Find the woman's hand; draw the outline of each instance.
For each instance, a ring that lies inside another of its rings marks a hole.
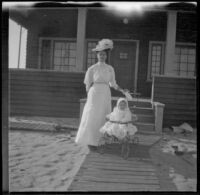
[[[121,92],[124,90],[119,86],[117,84],[117,87],[115,89]]]
[[[138,120],[138,119],[137,115],[132,115],[132,121],[134,122]]]

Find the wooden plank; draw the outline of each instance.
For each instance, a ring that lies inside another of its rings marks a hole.
[[[179,78],[165,77],[156,77],[154,78],[155,82],[160,83],[167,83],[165,82],[170,83],[180,84],[191,83],[196,83],[197,80],[194,78]]]
[[[90,158],[94,159],[98,158],[96,159],[99,159],[104,162],[104,160],[107,161],[111,161],[111,162],[115,161],[125,163],[123,162],[128,162],[126,163],[130,162],[136,164],[145,164],[149,163],[152,164],[152,163],[151,159],[144,159],[142,161],[140,157],[140,159],[136,158],[129,158],[125,160],[126,159],[124,159],[120,156],[118,156],[114,154],[109,154],[103,153],[105,154],[101,154],[94,152],[92,153],[90,153],[87,158],[86,160]]]
[[[42,71],[38,69],[31,70],[26,69],[22,70],[23,69],[18,70],[10,69],[9,71],[9,75],[12,76],[16,76],[20,75],[25,76],[30,75],[47,76],[53,76],[51,75],[62,77],[67,77],[71,76],[75,77],[84,76],[85,74],[86,73],[76,72],[67,72],[59,71],[61,72],[55,71],[42,70]]]
[[[154,101],[157,102],[155,101],[161,102],[167,105],[168,104],[182,105],[185,106],[191,106],[191,103],[191,102],[189,101],[184,100],[180,100],[180,101],[177,99],[163,99],[157,98],[155,95]],[[192,104],[193,103],[194,103],[196,102],[192,102]]]
[[[69,104],[73,106],[79,107],[79,99],[76,98],[78,97],[72,96],[69,99],[69,96],[63,97],[57,97],[45,95],[40,95],[28,94],[25,96],[11,96],[10,98],[10,102],[16,104],[20,103],[19,104],[23,103],[25,104],[26,102],[31,104],[40,105],[49,105],[49,104],[61,106],[67,104]]]
[[[92,170],[88,169],[88,170],[84,172],[84,175],[87,176],[96,176],[100,178],[113,178],[118,179],[116,178],[132,179],[136,179],[153,180],[158,180],[158,179],[155,174],[153,176],[152,174],[146,175],[148,174],[144,175],[139,175],[139,173],[134,171],[135,175],[134,174],[130,175],[131,174],[127,175],[126,174],[116,171],[105,171]],[[83,173],[83,172],[78,174],[77,173],[76,177],[82,177]],[[143,171],[142,173],[144,173]]]
[[[165,112],[165,117],[169,118],[167,117],[172,118],[170,117],[175,118],[181,118],[179,119],[184,118],[189,118],[187,117],[191,118],[195,117],[196,119],[197,115],[197,113],[194,109],[194,111],[189,113],[187,112],[179,112],[175,113],[171,112]]]
[[[66,89],[68,88],[59,89],[61,88],[50,88],[52,87],[43,89],[38,88],[34,90],[33,88],[29,87],[28,88],[23,90],[24,89],[19,90],[15,88],[11,88],[10,92],[11,96],[13,93],[13,95],[18,94],[22,95],[26,93],[26,94],[33,93],[49,94],[51,95],[58,96],[71,94],[74,95],[74,94],[76,95],[81,94],[86,92],[82,89],[78,90],[79,89],[70,88]],[[78,98],[79,100],[79,97]]]
[[[157,86],[155,87],[155,91],[159,93],[160,94],[167,94],[165,95],[170,94],[180,95],[185,94],[192,95],[196,95],[196,90],[191,89],[190,91],[190,89],[184,90],[185,89],[179,90],[177,90],[172,88],[172,89],[170,88],[166,90],[167,89]]]
[[[155,84],[154,86],[155,88],[154,89],[158,88],[157,87],[165,89],[164,88],[167,90],[169,88],[170,89],[185,90],[196,90],[196,86],[194,85],[192,85],[188,84],[190,85],[185,84],[181,85],[176,85],[173,83],[158,83],[160,84]]]
[[[127,166],[142,167],[149,167],[149,168],[153,166],[149,164],[147,164],[141,163],[141,164],[133,162],[129,162],[128,160],[128,162],[114,161],[103,160],[103,158],[93,158],[89,159],[86,160],[88,160],[87,163],[91,163],[104,164],[105,166],[108,165],[112,165],[114,164],[120,167],[123,166]]]
[[[185,94],[176,95],[178,94],[172,94],[168,93],[168,94],[155,93],[154,96],[156,98],[164,99],[162,100],[165,101],[165,99],[170,100],[176,100],[178,99],[182,101],[185,100],[185,102],[196,100],[196,95],[188,95],[187,93]]]
[[[11,69],[9,71],[9,76],[12,77],[27,77],[31,76],[44,77],[56,77],[65,79],[69,77],[80,78],[80,77],[84,77],[85,73],[81,73],[77,72],[76,73],[70,72],[65,72],[59,71],[61,72],[54,71],[36,70],[38,69],[34,70],[23,70],[25,71],[18,70],[20,71]]]
[[[68,106],[68,109],[49,108],[50,104],[49,106],[42,107],[40,106],[30,105],[26,107],[18,106],[19,107],[14,106],[11,106],[10,109],[14,111],[14,110],[18,111],[16,110],[21,110],[21,111],[23,110],[24,112],[28,111],[32,111],[36,113],[38,112],[36,111],[45,112],[49,112],[64,113],[70,113],[74,114],[75,113],[79,113],[79,109],[77,107],[76,109],[72,107]]]
[[[166,104],[165,106],[165,110],[174,110],[172,109],[179,110],[189,110],[187,111],[191,110],[190,111],[194,109],[194,105],[187,105],[187,108],[186,106],[182,104],[183,105],[173,104]]]
[[[156,176],[155,172],[149,172],[133,171],[128,171],[124,170],[122,173],[122,171],[112,170],[103,170],[95,169],[97,170],[91,169],[93,170],[89,169],[83,169],[85,170],[81,171],[77,174],[77,176],[81,176],[83,174],[95,174],[93,175],[97,174],[102,175],[100,174],[110,175],[118,177],[118,176],[121,177],[126,177],[124,178],[132,177],[136,177],[134,178],[141,177],[156,177]]]
[[[88,158],[86,160],[90,157],[95,158],[95,157],[99,158],[103,158],[100,160],[111,160],[113,163],[113,161],[124,162],[122,163],[127,162],[129,162],[141,164],[144,163],[144,164],[148,163],[152,164],[152,161],[149,157],[148,159],[146,158],[147,159],[143,158],[144,159],[138,158],[129,158],[125,160],[126,159],[124,159],[120,156],[118,156],[114,154],[105,154],[107,153],[103,154],[103,155],[96,152],[91,152],[88,156]],[[148,134],[147,136],[149,136]]]
[[[86,186],[84,187],[88,186],[97,188],[98,187],[102,189],[109,188],[114,189],[129,188],[133,189],[135,188],[139,189],[146,188],[150,189],[154,188],[158,189],[159,187],[159,185],[157,184],[140,184],[138,183],[134,184],[124,183],[120,185],[119,183],[115,183],[101,182],[89,181],[91,182],[85,181],[79,181],[73,186],[75,187],[82,186]]]
[[[59,85],[64,86],[68,86],[70,83],[71,81],[72,85],[76,85],[80,83],[81,85],[85,85],[84,84],[82,79],[69,79],[71,78],[65,79],[59,79],[61,80],[54,78],[56,79],[51,78],[47,79],[49,78],[40,78],[40,80],[36,78],[27,77],[29,78],[25,79],[27,78],[10,79],[10,83],[13,84],[23,85],[24,83],[25,87],[27,85],[33,85],[35,86],[39,84],[44,85],[46,86],[47,84],[53,86]]]
[[[54,113],[47,111],[34,111],[34,112],[31,110],[11,110],[10,113],[11,116],[24,116],[22,115],[31,116],[38,116],[53,117],[62,117],[75,118],[79,117],[79,113],[78,112],[76,113],[71,113],[66,111],[65,113],[53,112]]]
[[[131,171],[147,171],[152,172],[156,170],[152,168],[144,168],[146,169],[142,168],[128,167],[120,167],[120,170],[119,167],[115,166],[111,167],[113,166],[108,167],[107,165],[106,167],[102,165],[95,165],[89,164],[87,165],[83,165],[83,167],[85,167],[89,169],[90,167],[90,169],[94,168],[92,169],[97,169],[98,167],[98,169],[113,170],[117,170],[122,171],[126,170]]]
[[[197,118],[197,116],[196,115],[186,116],[182,115],[184,116],[176,116],[176,117],[172,115],[167,115],[167,120],[179,120],[183,121],[192,120],[196,120]]]
[[[114,166],[118,166],[119,168],[122,167],[126,166],[127,167],[143,168],[152,168],[152,166],[150,165],[144,165],[136,164],[132,163],[134,164],[129,163],[131,164],[125,163],[109,162],[105,162],[107,163],[100,161],[96,161],[98,160],[94,161],[92,158],[88,163],[90,163],[92,165],[102,165],[107,167]]]
[[[78,112],[73,111],[75,112],[66,111],[61,112],[49,110],[41,110],[37,109],[39,110],[25,109],[27,110],[21,109],[15,109],[11,108],[11,115],[15,115],[13,114],[20,115],[20,113],[23,117],[23,115],[32,116],[45,116],[50,117],[48,116],[55,117],[62,117],[75,118],[79,116],[79,112],[77,111]]]
[[[45,111],[46,110],[53,110],[61,112],[66,112],[64,111],[69,110],[73,112],[74,112],[73,108],[74,110],[75,108],[76,112],[79,111],[79,107],[75,105],[70,105],[70,103],[64,103],[62,106],[57,104],[58,105],[54,105],[53,102],[49,102],[49,104],[45,104],[43,105],[39,103],[25,102],[24,100],[24,104],[22,103],[11,102],[10,107],[14,109],[30,109],[35,110],[40,109]]]
[[[68,80],[66,81],[59,82],[55,80],[56,81],[48,82],[46,81],[40,82],[32,80],[29,81],[25,80],[20,81],[20,82],[15,80],[12,84],[10,81],[10,86],[17,88],[21,87],[22,89],[25,88],[29,87],[29,86],[33,88],[45,88],[52,87],[69,88],[77,88],[84,87],[83,82],[84,81],[80,82],[73,82]]]
[[[116,178],[104,177],[100,177],[96,176],[98,177],[92,176],[85,175],[81,176],[78,180],[79,181],[93,181],[100,182],[113,183],[120,184],[118,183],[123,184],[123,183],[128,184],[159,184],[159,181],[158,180],[154,180],[150,179],[152,180],[142,179],[135,179],[131,178],[133,179],[122,178],[124,177],[120,178]]]
[[[23,91],[42,91],[42,90],[55,92],[56,91],[68,91],[70,92],[85,91],[85,87],[79,83],[79,85],[65,85],[65,86],[57,84],[58,85],[51,85],[47,84],[42,86],[43,85],[37,84],[39,85],[34,84],[30,85],[20,84],[14,83],[16,84],[11,84],[10,87],[10,91],[11,89],[14,90],[19,90],[19,89]]]
[[[132,192],[136,191],[134,192],[141,191],[160,191],[160,187],[156,186],[155,187],[149,186],[142,187],[141,185],[141,187],[136,185],[136,186],[133,185],[132,187],[120,185],[118,187],[114,186],[115,187],[109,186],[90,185],[88,184],[89,185],[83,184],[77,184],[77,185],[68,190],[69,191],[85,191],[89,192],[94,191],[102,191],[104,192],[106,191],[113,192],[111,191],[116,192],[124,191],[122,192],[128,191]]]

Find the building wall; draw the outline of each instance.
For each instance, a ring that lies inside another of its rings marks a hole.
[[[117,39],[130,39],[139,40],[139,48],[138,71],[138,92],[140,92],[143,97],[151,97],[151,81],[147,81],[149,41],[166,41],[167,16],[167,12],[147,12],[142,15],[125,16],[125,15],[120,16],[113,12],[102,10],[88,10],[87,14],[86,31],[86,39],[100,39],[104,38]],[[77,18],[78,10],[53,10],[49,11],[38,12],[30,18],[35,26],[33,25],[28,36],[27,66],[29,68],[37,68],[38,66],[39,44],[38,37],[55,37],[76,38],[77,34]],[[177,24],[177,41],[195,43],[196,41],[196,28],[197,20],[195,14],[182,13],[178,13]],[[128,18],[128,24],[123,23],[123,18]]]
[[[180,125],[185,122],[186,122],[193,126],[194,127],[196,127],[197,118],[196,117],[197,112],[196,110],[197,102],[196,97],[197,93],[196,84],[196,79],[182,78],[177,78],[163,77],[165,76],[159,77],[159,76],[154,78],[153,93],[153,101],[157,101],[162,103],[165,104],[163,122],[163,126],[166,127]]]
[[[9,76],[10,80],[9,87],[10,92],[9,96],[10,104],[10,115],[43,116],[60,117],[79,118],[79,99],[86,97],[85,87],[82,81],[83,81],[84,73],[68,73],[49,71],[28,70],[10,69]]]
[[[139,40],[139,48],[138,71],[138,87],[137,85],[138,90],[142,95],[144,97],[150,97],[151,93],[151,82],[147,81],[148,53],[149,45],[149,41],[165,41],[166,33],[167,18],[167,14],[162,12],[148,12],[143,15],[139,16],[137,15],[133,15],[128,17],[129,23],[124,25],[123,20],[127,16],[119,16],[109,11],[99,10],[89,10],[87,16],[87,27],[86,38],[95,38],[102,39],[100,38],[121,39],[128,39]]]
[[[177,16],[177,27],[176,40],[177,42],[181,42],[196,43],[197,39],[197,14],[193,13],[178,13]]]
[[[46,9],[42,10],[38,9],[35,13],[32,13],[29,17],[29,21],[32,25],[30,26],[28,30],[27,43],[27,59],[26,64],[28,69],[29,68],[38,69],[39,43],[39,37],[57,37],[72,38],[76,38],[77,34],[77,17],[78,11],[77,9],[71,10],[58,10],[54,9],[52,10]]]

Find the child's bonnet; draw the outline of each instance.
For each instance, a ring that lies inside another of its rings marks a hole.
[[[106,116],[112,121],[127,122],[131,121],[132,117],[132,114],[129,108],[127,99],[123,98],[119,98],[117,102],[117,104],[115,108],[114,107],[113,112]],[[125,109],[126,110],[121,110],[119,109],[119,105],[121,101],[125,101],[127,106]]]

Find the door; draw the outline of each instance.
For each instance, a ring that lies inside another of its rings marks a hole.
[[[135,69],[136,49],[136,42],[120,41],[114,41],[114,47],[110,55],[110,65],[112,65],[113,66],[115,71],[116,81],[119,86],[123,88],[129,89],[130,91],[134,91],[134,85]],[[112,96],[120,96],[122,95],[121,92],[117,92],[116,90],[112,90]]]

